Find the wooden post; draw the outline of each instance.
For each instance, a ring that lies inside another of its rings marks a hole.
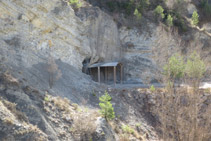
[[[100,67],[98,67],[98,81],[100,84]]]
[[[107,67],[105,67],[105,81],[107,84],[107,76],[108,78],[107,73]]]
[[[116,66],[114,66],[114,85],[116,85]]]
[[[122,85],[123,75],[123,67],[124,66],[120,65],[120,75],[121,83]]]

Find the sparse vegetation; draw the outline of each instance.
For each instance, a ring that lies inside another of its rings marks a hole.
[[[196,140],[202,140],[210,137],[207,133],[208,126],[201,127],[199,123],[200,119],[199,115],[200,111],[200,102],[199,87],[199,83],[205,71],[205,66],[203,62],[197,54],[193,53],[188,58],[187,63],[184,63],[183,58],[177,54],[169,58],[167,65],[164,67],[165,73],[167,77],[166,81],[170,84],[167,89],[168,89],[167,93],[161,95],[162,101],[161,103],[162,111],[161,113],[158,112],[161,118],[162,127],[163,135],[163,140],[185,140],[189,141]],[[190,92],[180,88],[180,89],[175,87],[175,80],[179,80],[182,78],[187,78],[186,82],[192,82],[190,83],[193,87],[193,91]],[[202,114],[202,112],[200,116],[202,116],[209,126],[209,121],[207,121],[207,115],[210,115],[209,111],[207,111]],[[181,100],[185,98],[185,102]],[[203,132],[205,134],[200,134]]]
[[[176,55],[171,56],[168,61],[168,62],[164,67],[164,73],[168,81],[168,86],[172,86],[174,87],[176,79],[177,80],[178,80],[184,76],[185,65],[184,62],[183,57],[178,54],[174,54]]]
[[[61,71],[58,67],[58,66],[55,61],[51,55],[49,55],[48,62],[48,66],[47,70],[49,74],[49,84],[50,88],[52,88],[55,82],[56,81],[60,79],[62,75]]]
[[[89,113],[84,111],[84,110],[81,112],[77,112],[73,117],[73,124],[70,131],[71,131],[71,133],[75,136],[73,137],[77,140],[83,140],[90,139],[88,140],[92,139],[92,136],[96,129],[96,122],[95,124],[96,118],[95,116],[96,114],[90,111],[89,112]]]
[[[50,100],[48,96],[46,95],[44,98],[45,103],[46,102],[49,102]]]
[[[162,18],[163,20],[164,16],[164,12],[163,14],[164,10],[163,7],[159,5],[158,5],[154,11],[157,16]]]
[[[119,141],[130,141],[129,135],[127,134],[121,134],[119,137]]]
[[[138,20],[140,20],[142,16],[142,14],[138,11],[137,7],[134,12],[134,14]]]
[[[187,61],[186,68],[185,66],[185,71],[187,75],[189,78],[190,79],[194,81],[193,83],[197,81],[199,81],[197,82],[198,84],[201,78],[202,78],[206,70],[205,64],[204,63],[201,59],[199,55],[195,52],[191,54]],[[196,85],[198,87],[200,86],[198,85],[200,84]]]
[[[194,11],[192,15],[192,24],[196,26],[198,25],[199,20],[199,16],[197,12],[198,11]]]
[[[57,107],[62,111],[64,111],[68,113],[70,112],[70,101],[66,98],[62,99],[61,97],[54,97],[52,100],[56,107]]]
[[[136,127],[140,127],[141,125],[141,123],[136,123],[135,125]]]
[[[169,14],[167,18],[167,21],[166,22],[169,27],[173,26],[173,17]]]
[[[151,85],[150,87],[150,91],[153,92],[155,91],[155,89],[154,85]]]
[[[125,133],[130,134],[134,134],[135,133],[134,129],[130,127],[127,125],[122,125],[122,131]]]
[[[100,112],[105,119],[107,120],[111,120],[115,118],[115,113],[113,107],[111,103],[111,99],[112,99],[108,93],[107,92],[106,90],[105,93],[105,94],[99,98],[100,102],[99,105],[101,109]]]
[[[69,2],[72,7],[73,5],[73,8],[77,9],[81,7],[82,5],[82,3],[78,0],[70,0]]]
[[[6,107],[16,116],[16,118],[20,120],[21,121],[28,121],[28,120],[25,114],[22,112],[16,109],[16,104],[5,100],[3,100],[3,103],[5,106]]]

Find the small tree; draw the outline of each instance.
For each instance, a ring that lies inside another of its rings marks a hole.
[[[199,18],[198,20],[199,16],[197,12],[198,11],[194,11],[192,15],[192,24],[196,26],[198,24],[199,20]]]
[[[169,14],[167,18],[167,22],[166,20],[168,26],[170,27],[173,26],[173,17]]]
[[[200,80],[203,76],[206,70],[205,64],[204,63],[201,59],[199,55],[195,52],[193,52],[188,59],[187,62],[185,69],[187,76],[191,82],[191,83],[193,87],[193,101],[192,106],[193,104],[193,109],[194,113],[192,117],[193,119],[193,128],[194,134],[193,139],[197,141],[200,135],[196,132],[198,132],[198,125],[197,118],[198,114],[196,113],[200,112],[198,110],[197,104],[199,100],[199,88]]]
[[[158,5],[154,11],[156,15],[161,17],[163,20],[164,16],[164,12],[163,14],[164,10],[163,7],[159,5]]]
[[[164,132],[166,129],[166,125],[168,125],[168,123],[166,117],[165,118],[166,114],[165,112],[168,111],[168,118],[169,116],[172,120],[171,124],[174,126],[173,132],[175,133],[174,136],[175,139],[179,137],[179,128],[177,123],[178,117],[178,109],[177,104],[176,104],[178,100],[178,96],[177,94],[175,85],[176,81],[177,80],[181,79],[184,75],[184,71],[185,67],[183,57],[178,54],[174,54],[176,55],[171,56],[168,61],[166,65],[164,67],[164,73],[167,79],[168,85],[168,95],[165,95],[170,98],[167,101],[162,94],[162,100],[167,102],[162,102],[162,107],[164,110],[165,104],[163,103],[171,103],[171,106],[167,108],[163,111],[163,119],[164,123],[163,130]],[[163,137],[165,141],[165,133],[163,133]]]
[[[110,96],[107,92],[106,90],[105,93],[105,94],[99,98],[100,102],[99,105],[101,109],[100,112],[102,115],[106,120],[113,120],[111,119],[115,118],[115,113],[113,108],[111,102],[110,102],[112,98]]]
[[[203,76],[204,72],[205,74],[206,68],[204,62],[202,61],[199,55],[195,52],[191,54],[187,61],[187,62],[186,66],[185,71],[188,77],[194,81],[194,82],[199,81],[200,81],[200,80]]]
[[[171,56],[168,61],[168,62],[164,67],[164,74],[167,78],[169,81],[173,83],[173,87],[176,79],[179,79],[183,77],[184,76],[184,72],[185,68],[183,57],[178,54],[174,54],[176,55]]]
[[[142,16],[142,14],[138,11],[137,7],[134,12],[134,14],[138,20],[140,20]]]
[[[154,85],[151,85],[150,87],[150,91],[153,92],[155,91],[155,89]]]

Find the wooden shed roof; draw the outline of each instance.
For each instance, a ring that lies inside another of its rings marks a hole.
[[[118,62],[108,62],[106,63],[98,63],[90,65],[88,68],[102,67],[108,67],[117,66],[117,65],[122,63]]]

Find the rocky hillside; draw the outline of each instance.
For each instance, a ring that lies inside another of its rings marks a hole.
[[[171,0],[154,2],[150,0],[151,4],[147,9],[143,9],[141,20],[137,20],[134,16],[133,11],[128,16],[124,8],[119,8],[118,3],[127,3],[129,0],[115,0],[114,3],[107,3],[101,0],[93,0],[81,1],[80,9],[75,7],[65,0],[0,0],[0,6],[0,111],[0,140],[69,140],[100,140],[125,140],[129,138],[131,140],[159,140],[160,136],[160,131],[158,127],[160,124],[158,116],[150,111],[149,106],[155,105],[155,98],[147,95],[152,92],[148,90],[129,90],[126,85],[119,88],[97,83],[91,80],[90,76],[82,73],[83,67],[99,62],[117,61],[122,62],[124,69],[124,83],[134,84],[135,83],[153,83],[162,82],[162,78],[161,74],[163,66],[171,55],[177,52],[180,53],[186,57],[195,50],[199,53],[206,64],[207,70],[203,81],[211,81],[211,28],[210,21],[205,18],[204,12],[199,5],[199,1],[186,1],[187,10],[181,13],[187,29],[184,33],[175,25],[170,28],[166,25],[165,21],[156,21],[153,12],[154,8],[159,4],[165,8],[165,12],[171,11],[174,7]],[[103,94],[106,89],[112,96],[112,102],[117,117],[113,123],[108,123],[98,114],[99,102],[99,97]],[[190,24],[190,15],[196,9],[201,16],[201,21],[197,27]],[[49,82],[52,73],[57,73],[54,83]],[[85,127],[75,130],[80,124],[81,121]],[[85,119],[89,120],[91,124],[84,123]],[[204,105],[209,107],[209,103]]]

